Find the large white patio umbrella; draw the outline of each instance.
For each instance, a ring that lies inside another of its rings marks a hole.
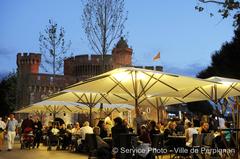
[[[17,111],[15,112],[18,113],[36,113],[40,114],[45,113],[50,113],[53,115],[53,119],[55,119],[55,116],[59,113],[78,113],[84,111],[84,109],[86,110],[86,106],[85,108],[83,107],[85,106],[79,103],[70,102],[58,101],[48,101],[46,100],[44,101],[32,104],[28,106],[24,107]]]
[[[173,97],[168,97],[154,96],[156,97],[151,97],[143,99],[139,102],[140,107],[142,105],[150,105],[154,108],[156,109],[157,116],[157,120],[159,123],[160,119],[160,114],[159,116],[160,111],[165,109],[165,106],[173,105],[178,104],[185,104],[189,102],[205,100],[207,99],[190,98]],[[134,104],[130,102],[129,102],[129,104]]]
[[[64,91],[75,92],[73,91],[92,92],[96,92],[102,94],[108,95],[110,93],[124,102],[131,100],[134,100],[135,111],[137,116],[139,115],[139,108],[138,110],[139,100],[143,100],[146,96],[149,97],[155,95],[163,96],[163,97],[167,95],[172,97],[176,97],[179,95],[177,91],[188,88],[193,88],[208,85],[213,83],[205,80],[189,77],[172,74],[167,73],[163,72],[150,70],[135,68],[126,68],[121,68],[113,70],[97,76],[89,79],[85,81],[77,83],[66,88]],[[62,100],[67,100],[69,99],[64,97]],[[119,102],[117,100],[111,103]],[[101,102],[101,100],[98,101]]]
[[[118,103],[127,103],[128,99],[127,100],[126,95],[122,95],[120,96],[115,94],[107,93],[109,94],[104,93],[84,92],[73,90],[64,90],[51,96],[46,100],[51,101],[59,101],[74,102],[78,103],[83,104],[88,107],[90,112],[89,114],[90,119],[89,119],[91,124],[92,120],[92,112],[95,107],[98,108],[100,108],[100,103],[103,103],[104,108],[108,108],[112,110],[116,110],[117,108],[121,109],[129,107],[133,107],[132,106],[126,105],[118,105]]]
[[[206,80],[216,82],[210,85],[200,86],[193,89],[189,88],[182,90],[181,90],[178,92],[180,97],[185,98],[193,98],[201,100],[203,99],[212,101],[216,104],[217,104],[219,99],[222,99],[228,97],[240,96],[240,80],[232,79],[228,78],[216,77],[211,77],[206,79]]]

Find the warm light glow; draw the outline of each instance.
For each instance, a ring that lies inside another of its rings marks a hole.
[[[115,77],[118,81],[122,81],[124,78],[126,80],[131,78],[131,75],[129,73],[125,72],[119,72],[121,73],[116,73],[111,76]]]
[[[231,82],[223,81],[225,82],[221,82],[222,84],[226,86],[229,86],[233,83]]]
[[[116,73],[111,76],[115,77],[118,81],[126,80],[124,81],[129,80],[132,78],[132,75],[128,72],[119,72],[121,73]],[[146,75],[141,72],[137,72],[137,80],[145,79],[146,77]],[[133,79],[135,75],[133,73]]]
[[[138,72],[137,75],[137,79],[145,79],[146,77],[146,75],[141,72]]]

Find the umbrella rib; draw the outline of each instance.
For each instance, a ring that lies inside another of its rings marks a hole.
[[[146,95],[140,102],[139,100],[139,104],[140,104],[147,99]]]
[[[112,111],[111,109],[109,113],[107,113],[107,116],[111,115],[114,110],[117,110],[119,112],[117,108],[113,108]]]
[[[180,102],[185,104],[187,102],[183,102],[185,101],[178,99],[180,98],[174,97],[174,99]]]
[[[129,100],[125,98],[120,96],[121,95],[113,94],[115,96],[126,101],[127,101]]]
[[[64,107],[70,111],[71,112],[73,111],[67,107],[69,106],[64,105]]]
[[[83,94],[82,93],[81,97],[75,92],[70,92],[78,98],[78,101],[76,102],[82,101]]]
[[[154,105],[149,99],[146,99],[148,103],[154,107],[156,110],[158,106]]]
[[[59,108],[58,112],[57,110],[56,113],[58,113],[63,110],[63,107],[56,106],[56,108]]]
[[[44,106],[51,114],[52,112],[52,110],[48,107],[50,106]]]
[[[142,91],[142,92],[145,96],[144,99],[142,99],[139,103],[139,104],[143,102],[143,101],[147,99],[147,97],[146,92]],[[142,90],[144,90],[143,85],[141,80],[140,83],[140,84],[142,88]],[[139,94],[138,98],[139,98],[143,95],[140,96]]]
[[[92,103],[90,103],[89,99],[88,99],[86,94],[84,92],[83,96],[85,97],[87,105],[90,107],[91,107]],[[90,92],[90,94],[91,94],[91,93]],[[83,102],[84,102],[84,101],[83,100]]]
[[[119,82],[116,78],[112,77],[109,77],[111,81],[112,80],[116,85],[111,88],[107,93],[107,94],[111,92],[112,90],[118,86],[121,87],[118,85],[122,82],[120,80]]]
[[[185,95],[182,97],[184,98],[188,97],[190,95],[197,90],[198,90],[198,87],[195,88]]]
[[[163,101],[162,105],[166,105],[166,104],[170,99],[170,97],[166,97]]]
[[[176,91],[178,91],[178,89],[177,89],[162,81],[159,79],[165,75],[167,74],[162,74],[158,80],[156,77],[154,77],[152,78],[163,84],[164,85],[165,85],[170,88]],[[144,72],[143,73],[145,74],[149,76],[150,76],[150,75]],[[177,77],[178,77],[178,76],[177,75]]]
[[[224,98],[233,88],[234,86],[235,88],[235,84],[231,84],[223,94],[221,97],[222,98]]]
[[[154,75],[153,73],[151,77],[150,75],[150,77],[146,84],[145,85],[144,87],[141,80],[140,83],[142,87],[142,91],[140,92],[138,97],[141,97],[143,93],[144,94],[148,91],[144,91],[154,76]],[[149,88],[152,88],[153,85],[152,84]],[[150,89],[146,89],[148,90]],[[154,84],[155,84],[155,83],[154,82]]]
[[[199,88],[201,89],[200,91],[198,87],[197,90],[198,91],[206,97],[211,100],[212,100],[210,95],[205,91],[207,90],[205,90],[201,87]],[[203,91],[203,92],[202,93],[202,91]]]
[[[240,90],[235,87],[237,84],[232,88],[235,90],[239,92],[240,92]]]
[[[96,93],[96,94],[94,97],[93,102],[94,104],[97,98],[98,94]]]
[[[113,83],[114,82],[119,85],[120,88],[127,93],[134,99],[136,98],[131,94],[132,93],[128,91],[120,82],[118,83],[116,79],[113,77],[112,81],[113,79]],[[115,82],[115,80],[116,80],[116,81]]]
[[[154,86],[158,81],[154,81],[156,82],[152,82],[154,83],[150,85],[149,88],[146,89],[145,92],[143,90],[142,94],[139,94],[139,99],[143,94],[147,94],[145,93]],[[157,79],[159,79],[163,76],[161,76]]]
[[[101,93],[101,98],[103,98],[110,104],[112,103],[106,98],[104,94]],[[99,99],[98,102],[100,101]]]

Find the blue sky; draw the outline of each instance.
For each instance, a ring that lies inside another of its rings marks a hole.
[[[233,33],[232,20],[231,18],[223,20],[220,16],[211,17],[207,14],[211,11],[218,11],[214,4],[207,6],[205,13],[198,13],[194,8],[198,0],[178,1],[140,0],[126,0],[125,6],[128,13],[128,19],[125,25],[128,43],[132,48],[134,52],[133,61],[134,65],[163,65],[164,71],[169,72],[193,76],[198,72],[209,65],[211,61],[211,54],[220,48],[223,43],[232,39]],[[93,51],[91,51],[82,28],[81,23],[82,6],[80,0],[20,0],[1,0],[0,5],[0,74],[8,72],[16,69],[16,54],[19,52],[39,52],[39,44],[38,40],[40,31],[43,31],[48,23],[48,19],[54,19],[59,25],[64,27],[66,32],[66,39],[72,41],[71,52],[75,54],[89,54]],[[161,53],[161,60],[154,63],[152,59],[159,50]]]

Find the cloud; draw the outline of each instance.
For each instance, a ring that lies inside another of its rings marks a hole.
[[[11,54],[14,53],[10,50],[5,48],[0,48],[0,57],[3,58],[7,58],[11,57]]]
[[[178,74],[183,75],[195,77],[200,71],[206,68],[206,66],[201,65],[203,64],[196,63],[192,63],[194,64],[190,64],[184,67],[171,66],[167,65],[163,67],[164,71]]]

